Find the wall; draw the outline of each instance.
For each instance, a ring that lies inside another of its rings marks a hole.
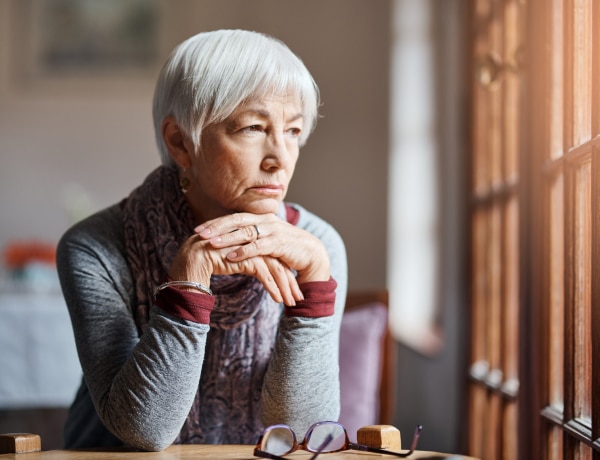
[[[353,287],[380,287],[385,285],[387,125],[387,107],[389,32],[389,1],[367,2],[359,0],[308,0],[298,4],[266,0],[186,1],[163,2],[162,56],[183,39],[199,31],[220,28],[247,28],[271,34],[283,40],[304,60],[320,87],[323,101],[322,118],[313,136],[303,150],[288,197],[321,215],[337,227],[347,243],[350,263],[350,282]],[[125,196],[158,162],[152,131],[150,105],[155,73],[134,80],[126,78],[83,78],[76,81],[23,81],[13,59],[23,52],[23,41],[13,39],[24,26],[14,19],[17,12],[16,1],[0,0],[0,215],[0,247],[13,238],[42,238],[55,241],[70,224],[70,213],[65,210],[65,200],[69,199],[69,210],[87,196],[93,209],[101,208]]]

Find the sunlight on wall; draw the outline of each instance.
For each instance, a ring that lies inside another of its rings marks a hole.
[[[436,154],[434,116],[434,48],[430,22],[432,13],[430,2],[421,0],[395,0],[393,7],[393,37],[391,64],[390,165],[389,171],[388,248],[388,285],[391,311],[390,324],[392,334],[401,342],[429,355],[439,349],[441,342],[435,323],[435,313],[438,258],[438,244],[436,236],[437,219]]]

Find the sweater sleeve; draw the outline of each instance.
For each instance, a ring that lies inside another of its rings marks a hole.
[[[88,391],[99,419],[106,428],[126,445],[146,450],[162,450],[174,441],[188,414],[197,389],[204,355],[208,325],[182,319],[154,307],[151,312],[149,322],[140,338],[129,306],[133,300],[133,285],[124,255],[121,220],[118,208],[113,207],[81,222],[66,233],[60,241],[57,253],[57,264],[62,288],[72,322],[76,344],[87,390],[78,392],[78,397],[86,397]],[[98,427],[92,427],[93,420],[80,414],[69,414],[80,423],[71,431],[83,434],[72,439],[67,447],[85,447],[105,445],[104,438],[98,434]],[[76,401],[71,411],[87,406]]]
[[[289,423],[300,439],[311,425],[318,421],[338,419],[340,408],[339,363],[339,335],[347,288],[347,263],[345,247],[340,235],[327,223],[295,204],[301,214],[297,225],[314,234],[325,244],[329,254],[331,265],[331,277],[337,282],[333,315],[311,317],[294,315],[282,315],[274,351],[265,378],[262,396],[262,418],[265,426],[277,423]]]

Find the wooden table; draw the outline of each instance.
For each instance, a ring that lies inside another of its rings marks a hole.
[[[121,460],[147,459],[162,460],[195,459],[225,460],[229,459],[258,460],[253,455],[254,446],[244,445],[173,445],[161,452],[144,452],[122,449],[109,449],[95,450],[91,449],[81,450],[55,450],[38,452],[0,455],[0,459],[27,460]],[[321,454],[317,460],[341,459],[366,460],[381,460],[399,458],[391,456],[354,451],[345,451],[345,452]],[[451,460],[477,460],[472,457],[458,456],[433,452],[417,451],[407,459]],[[285,457],[291,460],[307,460],[312,454],[305,451],[297,451]]]

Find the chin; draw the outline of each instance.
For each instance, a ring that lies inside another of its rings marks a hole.
[[[247,212],[255,214],[276,214],[278,211],[280,203],[279,201],[269,200],[270,202],[253,203],[245,207],[242,212]]]

